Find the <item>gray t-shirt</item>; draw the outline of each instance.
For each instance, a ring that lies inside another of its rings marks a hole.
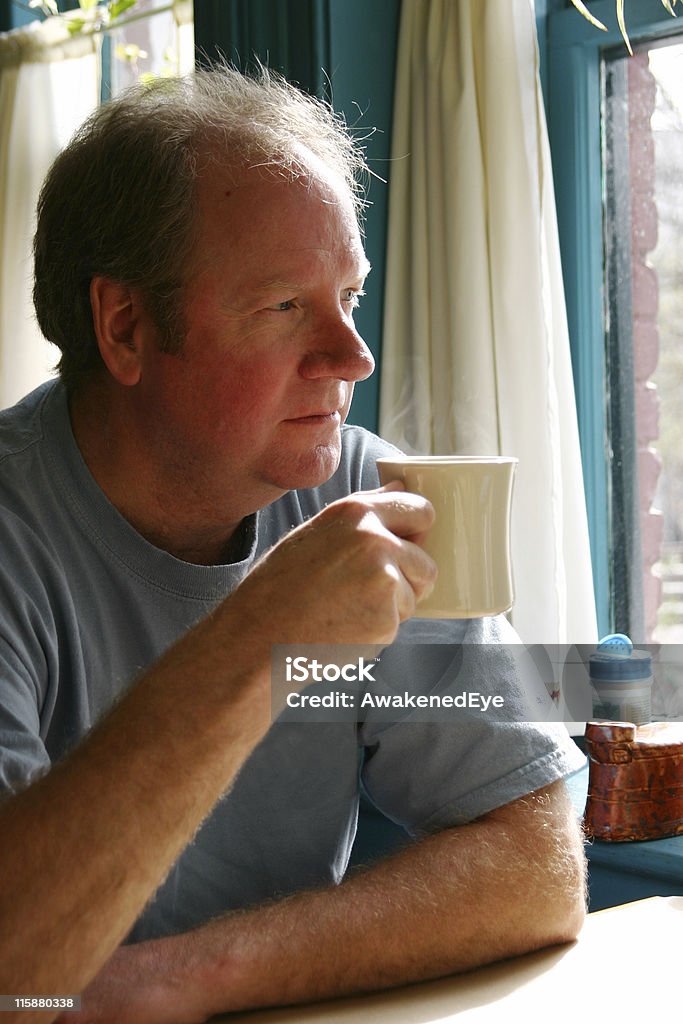
[[[52,381],[0,416],[0,792],[15,792],[69,752],[145,668],[239,584],[257,557],[291,529],[343,494],[378,486],[374,458],[393,449],[361,427],[344,427],[342,463],[333,478],[320,488],[292,492],[246,521],[241,559],[228,565],[204,566],[185,563],[146,542],[107,500],[87,469],[72,435],[64,388]],[[381,811],[414,835],[462,823],[580,768],[583,758],[561,728],[497,722],[484,717],[464,727],[430,721],[392,723],[369,715],[365,721],[276,722],[167,877],[134,929],[133,939],[149,938],[188,929],[223,911],[310,887],[339,882],[346,869],[356,829],[359,792],[359,759],[366,791]],[[420,657],[419,644],[479,643],[513,638],[503,618],[465,622],[411,622],[401,627],[399,655],[391,661],[392,687],[430,674],[430,657]],[[169,775],[184,768],[169,761]],[[437,656],[434,671],[444,671]]]

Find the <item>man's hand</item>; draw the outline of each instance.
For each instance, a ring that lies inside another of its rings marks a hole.
[[[174,972],[178,962],[165,955],[166,942],[160,940],[153,943],[149,942],[120,947],[81,995],[81,1010],[63,1013],[57,1020],[57,1024],[202,1024],[208,1017],[202,1005],[193,1006],[193,995],[181,981],[174,996]]]
[[[252,627],[268,634],[268,643],[319,643],[388,644],[394,639],[401,622],[413,615],[418,601],[432,590],[437,571],[434,561],[417,545],[434,520],[433,508],[426,499],[405,491],[398,482],[373,491],[358,493],[334,502],[313,518],[285,537],[258,563],[227,603],[235,614],[244,615],[253,609]],[[264,608],[268,610],[267,624],[262,621]]]

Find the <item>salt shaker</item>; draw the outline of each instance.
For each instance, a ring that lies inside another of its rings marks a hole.
[[[636,725],[643,725],[651,721],[652,660],[650,653],[633,648],[633,644],[625,634],[611,634],[600,641],[597,650],[590,656],[589,666],[594,718],[613,721],[630,722]]]

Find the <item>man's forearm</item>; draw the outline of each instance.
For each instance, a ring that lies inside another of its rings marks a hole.
[[[0,991],[47,994],[80,992],[123,939],[149,897],[270,724],[268,647],[259,658],[230,659],[241,631],[220,620],[230,613],[222,610],[191,633],[149,672],[74,754],[28,790],[0,807],[3,883],[0,893]],[[187,701],[188,678],[195,679],[194,704]],[[170,770],[174,773],[172,791],[167,784]],[[33,1015],[22,1013],[27,1024]]]
[[[582,923],[585,904],[584,856],[578,826],[561,784],[510,805],[471,824],[433,836],[352,877],[334,889],[302,894],[250,911],[232,914],[189,934],[146,944],[128,955],[148,957],[169,980],[188,1002],[189,1021],[218,1012],[267,1005],[302,1002],[404,983],[468,969],[484,963],[574,938]]]

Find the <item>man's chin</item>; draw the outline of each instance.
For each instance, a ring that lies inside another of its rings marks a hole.
[[[334,441],[318,445],[313,449],[290,461],[288,465],[281,464],[271,478],[271,482],[286,491],[313,488],[321,485],[331,478],[338,468],[341,457],[341,439],[339,435]]]

